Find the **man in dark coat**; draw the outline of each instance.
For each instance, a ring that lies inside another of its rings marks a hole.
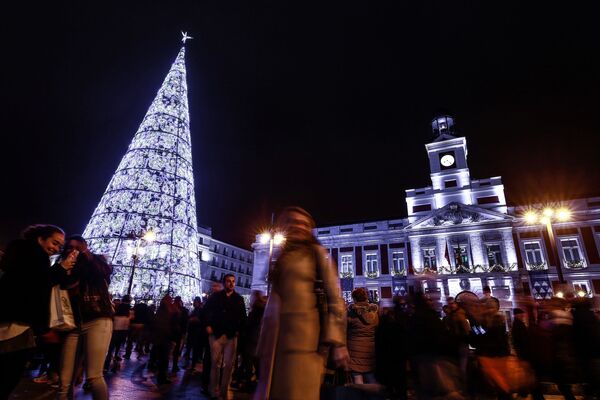
[[[227,399],[227,395],[231,379],[236,353],[237,339],[246,323],[246,312],[244,300],[235,290],[235,276],[227,273],[224,277],[224,290],[214,294],[208,299],[206,307],[207,317],[207,324],[206,331],[209,336],[209,340],[211,351],[212,363],[210,379],[210,394],[214,397]]]

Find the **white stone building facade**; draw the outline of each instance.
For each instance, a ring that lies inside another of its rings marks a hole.
[[[467,138],[455,136],[453,117],[439,116],[431,122],[435,139],[425,146],[430,168],[431,185],[422,188],[406,190],[407,217],[403,218],[315,228],[315,234],[337,264],[341,280],[343,294],[348,300],[352,288],[366,287],[372,300],[389,304],[395,294],[402,295],[421,290],[442,301],[466,289],[481,296],[483,287],[490,286],[493,295],[501,300],[501,308],[508,310],[514,306],[517,295],[532,296],[539,299],[570,293],[582,296],[600,295],[600,197],[570,200],[550,205],[534,204],[511,207],[507,205],[501,176],[472,180],[467,161]],[[268,244],[261,244],[258,239],[254,245],[254,272],[252,287],[264,291],[268,256]],[[564,221],[555,221],[547,225],[533,222],[524,217],[529,210],[540,210],[549,206],[569,210],[569,218]],[[561,270],[565,283],[558,282]]]

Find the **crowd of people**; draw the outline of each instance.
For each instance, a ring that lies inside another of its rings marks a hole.
[[[598,398],[600,391],[600,321],[590,298],[556,298],[540,302],[519,298],[519,307],[506,314],[487,286],[481,299],[469,292],[447,300],[439,312],[440,301],[418,292],[393,298],[393,306],[383,308],[370,301],[365,288],[354,288],[349,306],[341,298],[337,270],[311,232],[315,225],[309,213],[295,206],[283,211],[277,223],[286,230],[286,240],[269,271],[270,295],[254,291],[247,311],[243,297],[235,291],[235,276],[227,273],[221,282],[213,282],[209,296],[194,298],[188,310],[185,299],[168,292],[157,304],[132,299],[129,295],[116,299],[108,295],[112,269],[102,256],[91,253],[83,236],[66,236],[60,228],[50,225],[34,225],[25,230],[22,238],[9,244],[0,262],[0,400],[7,399],[34,360],[40,366],[36,383],[54,385],[59,399],[73,398],[73,386],[81,384],[98,400],[110,398],[104,375],[120,373],[121,365],[136,354],[138,359],[146,358],[147,370],[154,372],[157,385],[170,385],[170,374],[184,368],[201,375],[202,390],[209,398],[231,399],[231,388],[251,393],[256,400],[342,398],[336,388],[377,398],[406,399],[413,396],[423,399],[511,398],[515,395],[544,399],[544,383],[553,382],[566,400],[574,399],[573,384],[583,387],[586,398]],[[51,292],[57,284],[67,292],[71,304],[75,328],[68,330],[49,329]]]
[[[66,236],[62,229],[53,225],[33,225],[24,230],[21,238],[10,243],[0,261],[0,345],[0,400],[7,399],[23,377],[28,365],[39,367],[39,375],[32,380],[37,383],[50,385],[56,389],[58,399],[72,399],[74,386],[82,384],[95,400],[109,399],[109,392],[105,379],[106,374],[119,372],[123,360],[129,360],[135,352],[138,358],[147,357],[147,369],[154,372],[157,385],[170,384],[169,372],[176,373],[182,367],[194,370],[202,362],[202,385],[204,393],[215,398],[226,398],[235,366],[237,387],[250,387],[257,361],[248,356],[242,366],[237,362],[240,353],[253,354],[258,339],[265,299],[258,294],[254,296],[249,319],[244,300],[235,290],[235,275],[227,274],[222,283],[213,282],[211,293],[205,301],[199,296],[193,299],[191,311],[187,309],[182,298],[168,292],[160,301],[158,307],[151,301],[135,301],[128,295],[113,299],[109,292],[112,269],[104,257],[90,252],[85,239],[79,235]],[[72,324],[53,324],[52,303],[58,301],[62,304],[67,298]],[[65,294],[66,299],[54,297],[55,291]]]

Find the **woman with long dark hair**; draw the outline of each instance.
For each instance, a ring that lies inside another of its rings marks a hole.
[[[34,335],[41,334],[47,331],[49,326],[49,305],[51,288],[66,278],[68,270],[72,269],[75,262],[76,253],[74,253],[51,266],[51,256],[58,254],[64,244],[65,236],[63,230],[53,225],[31,225],[23,231],[22,238],[14,241],[9,244],[0,263],[0,268],[3,273],[0,280],[0,399],[7,399],[18,383],[23,373],[31,349],[35,346]]]
[[[77,260],[67,283],[77,328],[67,334],[62,349],[60,369],[60,385],[58,399],[66,399],[71,397],[75,368],[81,356],[85,360],[86,380],[91,386],[93,400],[108,400],[108,389],[103,374],[103,367],[112,335],[112,322],[113,308],[108,289],[112,269],[103,256],[94,254],[90,251],[84,238],[78,235],[69,236],[66,250],[78,252]]]

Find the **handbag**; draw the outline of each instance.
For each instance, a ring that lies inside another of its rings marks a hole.
[[[528,363],[514,356],[492,357],[480,356],[478,359],[481,369],[482,374],[491,385],[498,390],[508,394],[525,391],[533,387],[535,383],[535,379],[533,371]]]
[[[50,317],[49,328],[60,331],[69,331],[75,329],[76,327],[73,311],[67,290],[61,290],[60,285],[56,285],[51,289],[50,306]]]

